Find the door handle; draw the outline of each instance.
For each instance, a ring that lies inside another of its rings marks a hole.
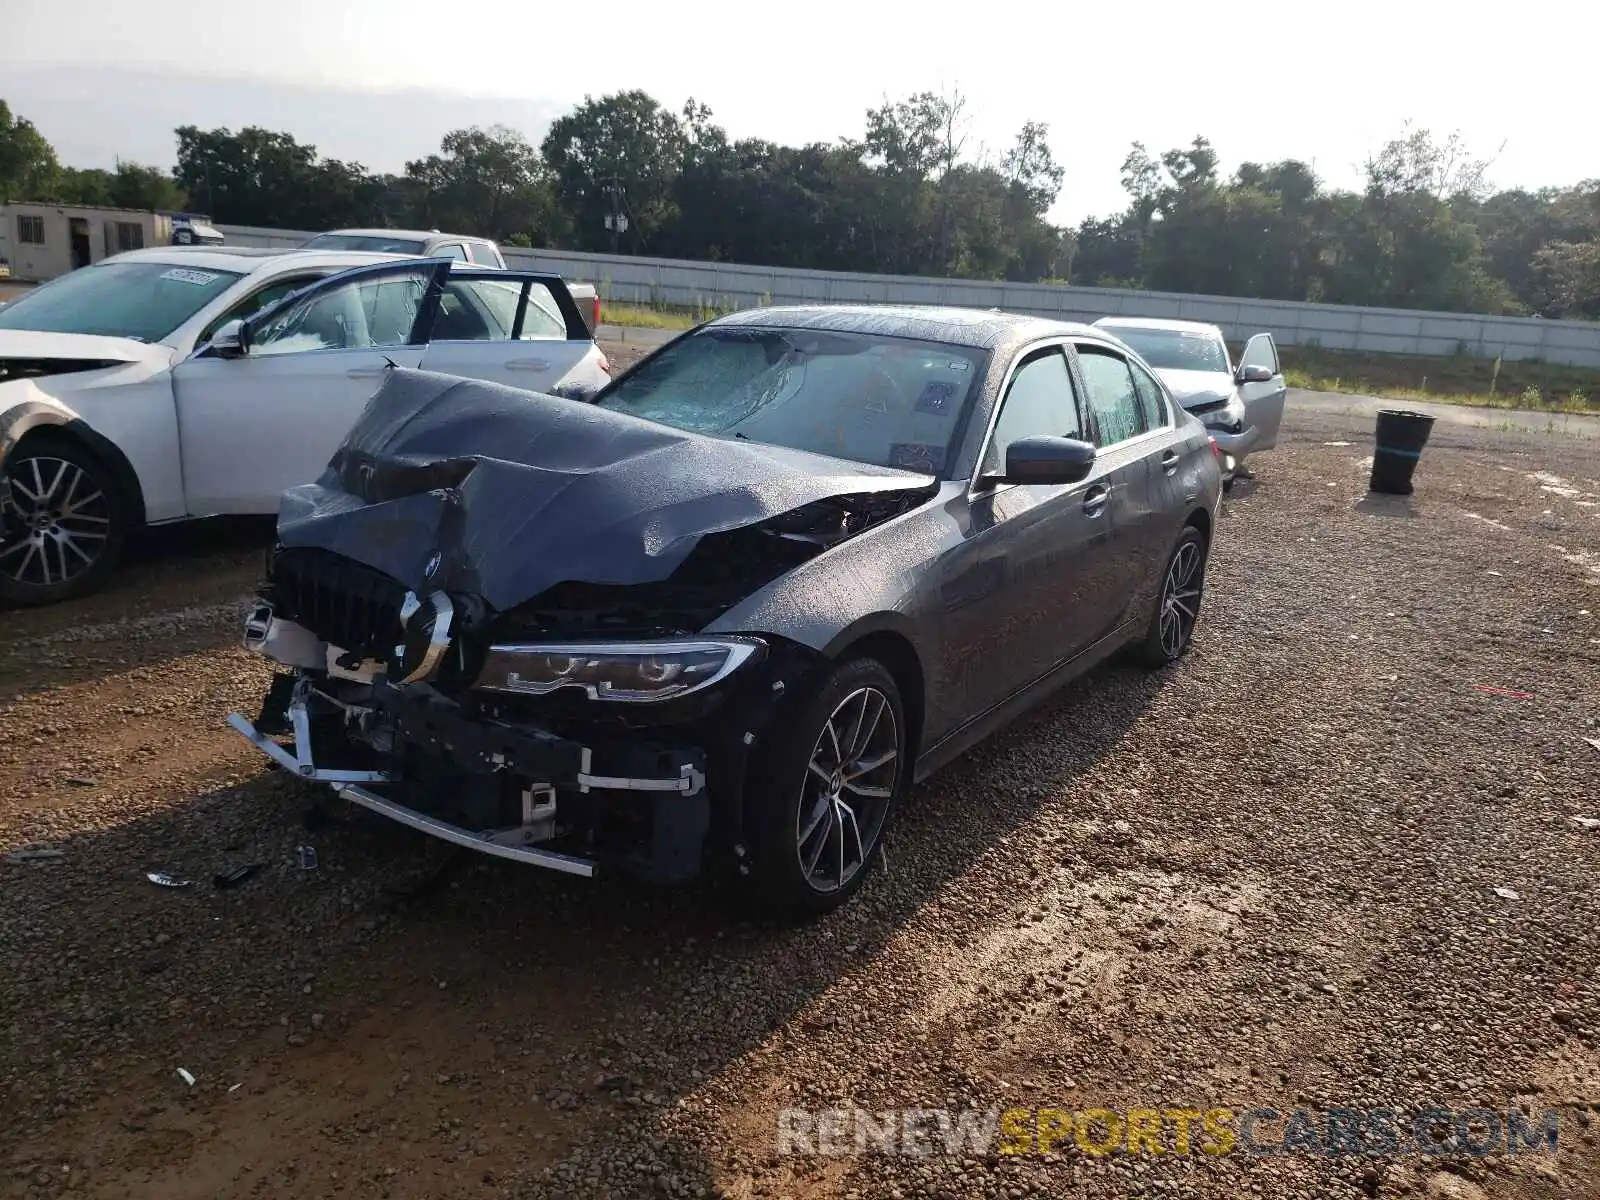
[[[352,368],[347,371],[347,377],[354,379],[377,378],[382,376],[387,368]]]
[[[1091,517],[1098,517],[1105,511],[1109,497],[1109,488],[1104,486],[1096,486],[1091,488],[1085,493],[1082,503],[1084,512]]]
[[[1160,460],[1161,465],[1166,474],[1170,475],[1174,473],[1180,461],[1180,456],[1175,450],[1169,449],[1162,456]]]

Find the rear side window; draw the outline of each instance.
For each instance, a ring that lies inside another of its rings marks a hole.
[[[1143,415],[1146,430],[1158,428],[1168,423],[1168,410],[1161,386],[1155,378],[1136,363],[1130,361],[1128,365],[1132,371],[1135,388]]]
[[[468,258],[475,264],[491,267],[498,268],[503,266],[501,259],[492,247],[484,243],[468,243],[467,248]]]
[[[457,243],[438,245],[432,252],[432,256],[439,257],[446,257],[461,261],[467,261],[467,254],[462,245]]]
[[[524,284],[516,280],[454,279],[447,284],[431,334],[432,341],[491,341],[508,340],[516,333],[519,340],[565,340],[567,336],[565,321],[548,286],[530,281],[520,332],[516,331],[516,318]]]
[[[1111,446],[1139,435],[1148,429],[1129,366],[1126,360],[1113,352],[1088,345],[1079,345],[1078,355],[1088,395],[1088,401],[1099,429],[1101,447]]]

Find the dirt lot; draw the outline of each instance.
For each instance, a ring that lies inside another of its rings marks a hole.
[[[1164,678],[1108,667],[913,793],[881,870],[850,909],[811,926],[775,930],[741,922],[697,898],[566,879],[467,856],[372,818],[304,828],[304,796],[221,726],[230,708],[254,712],[266,671],[236,646],[237,607],[255,578],[266,530],[233,526],[166,539],[108,595],[48,611],[0,615],[0,850],[46,842],[64,857],[0,870],[0,1195],[126,1197],[860,1196],[1575,1197],[1600,1187],[1589,1106],[1600,1109],[1599,835],[1570,818],[1599,815],[1600,607],[1600,469],[1592,441],[1439,425],[1412,502],[1363,500],[1370,420],[1302,408],[1254,487],[1228,502],[1195,652]],[[1562,1106],[1559,1150],[1507,1160],[1088,1154],[801,1158],[774,1151],[781,1107],[1289,1107],[1506,1108]],[[253,861],[265,867],[237,890],[214,889],[214,872]],[[182,891],[152,886],[149,869],[193,879]],[[295,867],[301,842],[316,844],[319,869]]]

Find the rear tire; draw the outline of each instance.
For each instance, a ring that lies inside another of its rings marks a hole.
[[[757,833],[753,883],[768,906],[789,915],[819,915],[844,905],[861,886],[880,850],[892,813],[910,778],[906,720],[900,693],[892,674],[877,659],[862,657],[840,664],[802,706],[766,756],[753,767],[748,788]]]
[[[1175,663],[1188,651],[1200,613],[1208,551],[1207,538],[1191,524],[1185,528],[1169,557],[1163,571],[1161,589],[1146,634],[1135,646],[1135,658],[1150,669],[1159,669]]]
[[[110,469],[84,445],[66,436],[29,436],[8,459],[0,479],[0,602],[28,606],[46,605],[99,590],[118,563],[131,526],[129,506]]]

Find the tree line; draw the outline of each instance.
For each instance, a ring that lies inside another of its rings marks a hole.
[[[1489,161],[1474,157],[1459,138],[1406,127],[1368,159],[1359,190],[1330,189],[1305,162],[1246,163],[1227,176],[1207,138],[1157,154],[1135,142],[1121,167],[1125,210],[1069,228],[1048,221],[1065,179],[1042,122],[1027,122],[1002,154],[972,144],[965,98],[924,92],[868,111],[861,136],[794,147],[759,139],[730,139],[701,103],[674,112],[641,90],[588,98],[555,121],[538,146],[504,126],[447,133],[437,151],[388,174],[324,156],[288,134],[264,129],[177,128],[177,166],[170,171],[122,162],[112,171],[64,167],[36,128],[0,101],[0,197],[145,209],[196,209],[222,223],[312,229],[367,225],[435,228],[490,236],[504,243],[794,267],[1153,289],[1271,299],[1600,319],[1600,179],[1562,188],[1495,190],[1488,181]]]

